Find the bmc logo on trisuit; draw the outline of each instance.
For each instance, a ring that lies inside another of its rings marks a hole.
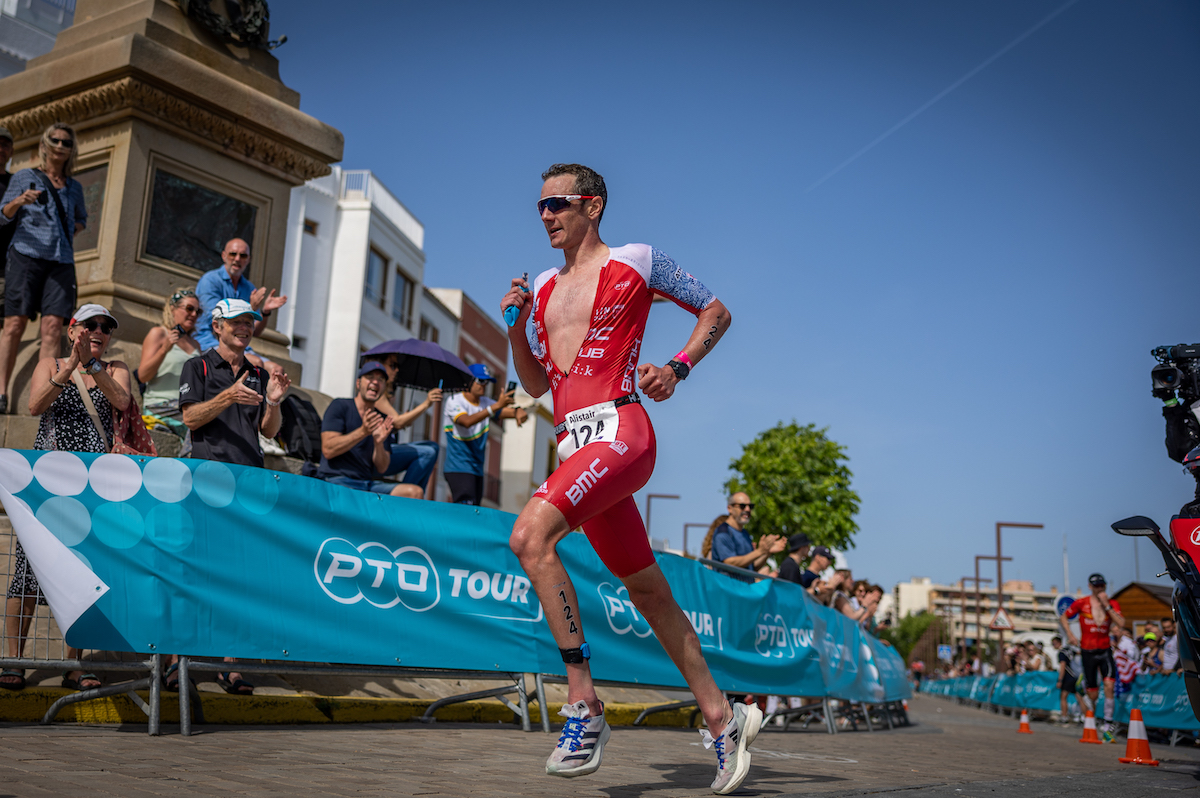
[[[571,486],[566,491],[567,498],[571,500],[573,506],[577,506],[592,486],[609,471],[608,466],[597,471],[597,466],[601,463],[600,458],[595,458],[587,469],[583,471]]]

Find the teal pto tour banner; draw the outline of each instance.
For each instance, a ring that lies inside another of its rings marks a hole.
[[[515,516],[489,509],[395,498],[341,488],[315,479],[210,461],[0,449],[0,498],[69,644],[82,648],[279,660],[563,674],[563,663],[544,623],[542,608],[508,543]],[[794,695],[823,695],[873,703],[910,695],[900,657],[843,616],[813,603],[798,586],[769,580],[751,585],[711,571],[693,561],[666,554],[658,560],[697,633],[722,689]],[[616,578],[604,567],[582,534],[571,534],[558,548],[576,584],[597,679],[683,687],[683,681]]]

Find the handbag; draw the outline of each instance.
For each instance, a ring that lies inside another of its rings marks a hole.
[[[129,406],[123,410],[113,409],[113,440],[110,444],[94,404],[79,372],[73,370],[72,377],[90,417],[105,446],[106,451],[118,454],[152,456],[157,456],[157,451],[135,402],[131,396]]]

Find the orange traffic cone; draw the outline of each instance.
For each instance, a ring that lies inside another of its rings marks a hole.
[[[1020,716],[1020,723],[1018,733],[1033,734],[1032,730],[1030,727],[1027,710],[1023,709]]]
[[[1097,733],[1094,712],[1090,710],[1086,711],[1083,736],[1080,742],[1085,743],[1103,744]]]
[[[1131,710],[1131,716],[1128,731],[1128,736],[1126,756],[1119,758],[1119,762],[1154,766],[1158,766],[1160,762],[1152,759],[1152,754],[1149,747],[1147,734],[1140,709]]]

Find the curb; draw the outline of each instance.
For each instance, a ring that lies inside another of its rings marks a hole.
[[[234,696],[211,692],[201,692],[201,704],[206,724],[229,725],[269,725],[395,723],[418,720],[434,700],[311,696]],[[148,718],[126,694],[118,695],[63,706],[54,723],[123,724],[143,724]],[[0,691],[0,722],[38,723],[55,701],[76,691],[60,688],[28,687],[20,691]],[[434,715],[438,721],[465,723],[518,723],[515,713],[497,700],[488,699],[454,704],[440,708]],[[640,712],[655,704],[643,703],[606,704],[606,714],[611,726],[631,726]],[[684,709],[660,712],[649,716],[642,726],[688,728],[694,710]],[[179,723],[179,705],[176,694],[163,692],[161,703],[161,720],[165,723]],[[539,707],[533,702],[530,706],[531,723],[537,726],[541,721]],[[148,691],[136,691],[143,701],[149,701]]]

